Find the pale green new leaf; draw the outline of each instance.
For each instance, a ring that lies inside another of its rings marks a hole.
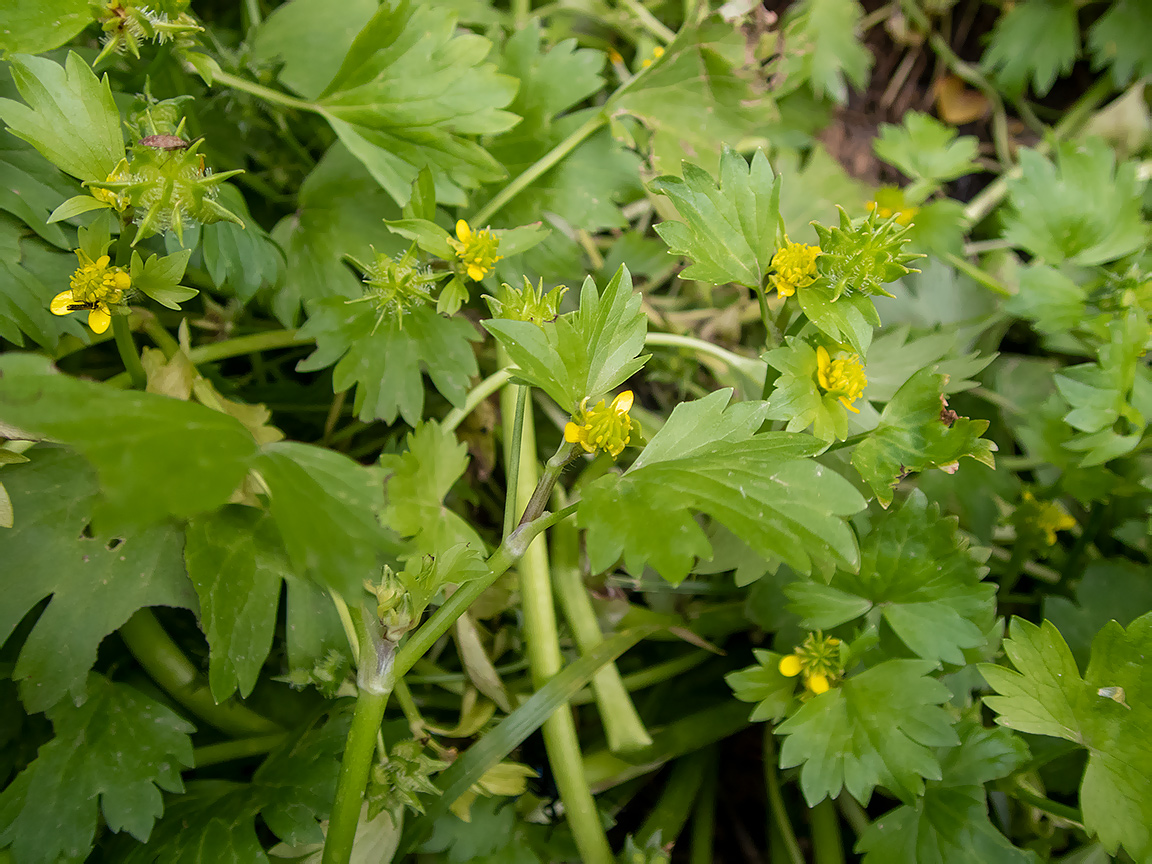
[[[15,83],[27,105],[0,98],[0,116],[13,134],[29,142],[54,165],[78,179],[104,181],[124,156],[124,145],[119,112],[113,101],[107,77],[99,80],[80,56],[70,52],[64,67],[46,58],[22,55],[8,57]]]
[[[861,545],[859,573],[837,572],[828,586],[817,582],[794,582],[785,589],[793,612],[803,617],[802,626],[808,629],[827,629],[855,619],[875,608],[909,649],[926,660],[965,665],[963,650],[983,646],[995,614],[995,585],[981,582],[986,570],[973,559],[964,540],[958,535],[956,517],[942,518],[938,504],[930,505],[917,489],[899,507],[880,516]]]
[[[100,819],[113,832],[125,831],[142,842],[148,841],[155,820],[165,811],[161,791],[183,792],[180,772],[194,763],[190,734],[195,729],[170,709],[126,685],[92,674],[87,679],[83,704],[78,707],[65,699],[48,711],[56,736],[39,750],[37,757],[0,796],[0,846],[9,846],[16,862],[80,862],[87,858]]]
[[[192,254],[191,250],[184,250],[165,256],[151,255],[144,261],[138,252],[133,250],[131,261],[131,271],[132,286],[168,308],[179,309],[179,303],[196,296],[199,292],[195,289],[184,287],[179,284],[183,276],[189,259]]]
[[[608,475],[586,486],[578,513],[579,524],[588,529],[588,552],[593,570],[605,570],[623,555],[627,568],[638,575],[648,563],[669,581],[679,582],[688,574],[696,557],[711,557],[711,544],[693,517],[693,511],[705,513],[728,528],[762,556],[782,559],[798,572],[840,564],[853,568],[857,560],[855,537],[842,518],[863,509],[863,501],[847,481],[807,457],[819,451],[821,444],[805,436],[774,432],[747,437],[762,416],[762,407],[732,406],[719,415],[730,391],[721,391],[702,400],[678,406],[672,420],[654,436],[650,445],[658,458],[639,462],[622,476]],[[666,429],[673,442],[668,445],[661,440]],[[689,455],[678,455],[682,445]]]
[[[97,530],[88,532],[98,492],[92,470],[82,458],[62,448],[38,448],[28,452],[32,461],[4,468],[4,481],[14,509],[14,527],[0,531],[0,583],[6,600],[0,606],[0,641],[6,640],[25,615],[47,597],[53,597],[24,642],[12,676],[21,682],[21,698],[30,711],[44,711],[71,691],[76,697],[83,694],[85,675],[95,661],[100,642],[142,607],[159,605],[195,608],[195,599],[181,561],[182,532],[172,525],[159,525],[122,538]]]
[[[238,689],[243,698],[250,694],[271,648],[283,578],[290,573],[275,525],[268,513],[249,507],[229,505],[217,512],[193,519],[188,528],[184,552],[187,569],[200,601],[200,621],[210,648],[209,683],[214,699],[221,703]]]
[[[1137,861],[1152,857],[1152,749],[1147,732],[1152,720],[1152,667],[1144,660],[1152,650],[1152,612],[1137,619],[1126,629],[1114,621],[1106,624],[1093,642],[1090,662],[1083,678],[1060,632],[1047,620],[1039,627],[1016,617],[1003,648],[1018,671],[984,663],[979,669],[997,695],[985,698],[985,704],[997,714],[997,723],[1026,732],[1064,738],[1087,748],[1089,756],[1079,795],[1085,828],[1098,834],[1102,845],[1113,855],[1121,845]]]
[[[1124,87],[1134,78],[1140,78],[1152,72],[1152,52],[1145,35],[1152,30],[1152,7],[1141,0],[1116,0],[1089,30],[1088,46],[1093,56],[1093,68],[1098,69],[1111,64],[1113,77],[1118,87]]]
[[[602,396],[638,371],[647,359],[647,355],[639,357],[647,330],[647,317],[640,311],[641,297],[633,292],[631,274],[623,264],[601,293],[590,276],[583,283],[578,311],[560,316],[556,321],[538,325],[531,322],[491,319],[483,322],[517,365],[519,377],[543,389],[565,410],[575,410],[585,397],[593,400]]]
[[[1022,149],[1019,154],[1022,176],[1010,181],[1009,190],[1010,211],[1005,220],[1005,237],[1014,245],[1056,267],[1066,261],[1086,266],[1105,263],[1130,254],[1144,247],[1148,241],[1148,227],[1141,217],[1141,204],[1145,181],[1138,179],[1135,162],[1123,162],[1117,168],[1113,151],[1102,139],[1090,138],[1082,141],[1057,143],[1055,164],[1033,150]]]
[[[866,806],[876,785],[882,786],[907,803],[922,795],[925,780],[941,779],[940,761],[932,748],[953,746],[959,742],[948,712],[940,706],[952,697],[947,687],[927,674],[935,664],[926,660],[887,660],[810,699],[775,732],[786,737],[780,752],[780,768],[801,766],[800,785],[809,807],[828,797],[835,798],[843,789]]]
[[[873,490],[884,507],[891,503],[895,485],[908,473],[936,468],[953,469],[960,459],[967,456],[992,467],[995,443],[980,437],[989,425],[988,421],[949,416],[942,398],[945,378],[931,366],[920,370],[901,387],[885,407],[878,426],[852,453],[852,464]]]
[[[653,181],[653,189],[671,198],[684,222],[665,221],[656,226],[657,232],[674,253],[692,259],[694,263],[683,271],[682,277],[720,284],[731,282],[759,289],[776,250],[779,227],[779,199],[780,179],[775,177],[764,153],[758,150],[749,165],[739,153],[726,147],[721,157],[719,187],[706,171],[689,162],[683,164],[683,177],[663,176]]]

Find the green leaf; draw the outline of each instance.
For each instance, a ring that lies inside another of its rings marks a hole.
[[[858,36],[863,11],[857,0],[802,0],[789,9],[783,28],[783,37],[789,49],[782,59],[777,73],[784,81],[807,82],[818,97],[828,96],[842,105],[848,101],[848,82],[859,89],[865,86],[873,58]]]
[[[3,5],[0,15],[4,22],[4,28],[0,33],[0,49],[7,54],[21,53],[40,54],[56,48],[66,43],[92,22],[92,16],[88,0],[47,0],[33,4],[23,3],[18,0],[10,0]]]
[[[885,407],[878,426],[852,453],[852,464],[872,489],[883,507],[891,503],[895,486],[907,473],[935,468],[955,469],[955,464],[965,455],[992,467],[995,443],[980,437],[988,427],[988,421],[957,417],[949,424],[942,399],[945,378],[931,366],[920,370],[901,387]]]
[[[1069,74],[1079,53],[1080,46],[1076,4],[1067,0],[1026,0],[1005,12],[997,22],[982,62],[984,67],[995,71],[997,79],[1012,96],[1021,95],[1030,78],[1035,92],[1040,96],[1046,95],[1059,76]]]
[[[730,407],[717,421],[716,417],[731,391],[720,391],[707,398],[678,406],[673,418],[650,442],[660,460],[640,461],[622,476],[608,475],[586,486],[578,513],[579,525],[588,529],[588,552],[593,570],[607,570],[622,554],[629,570],[638,575],[648,563],[669,581],[680,582],[690,570],[695,557],[711,557],[711,546],[691,512],[704,512],[738,535],[761,556],[779,558],[801,573],[838,563],[855,567],[857,556],[854,536],[842,518],[863,508],[863,500],[844,479],[808,458],[820,449],[820,443],[801,435],[770,433],[746,437],[761,416],[756,408]],[[681,438],[690,444],[687,456],[679,456]],[[663,444],[666,429],[676,446]]]
[[[366,169],[338,142],[327,151],[299,189],[296,212],[279,221],[271,235],[287,255],[284,286],[276,294],[274,308],[277,318],[288,327],[295,324],[302,302],[330,297],[357,298],[363,294],[363,284],[345,262],[345,257],[363,258],[370,248],[389,255],[402,253],[409,245],[380,230],[381,220],[398,218],[400,211],[390,197],[375,185]]]
[[[0,391],[0,420],[71,445],[95,466],[107,506],[106,513],[115,522],[144,525],[171,516],[184,517],[215,509],[228,500],[244,479],[257,446],[247,429],[233,417],[197,404],[146,393],[126,391],[60,374],[50,367],[45,357],[10,354],[0,357],[4,386]]]
[[[1123,162],[1116,168],[1114,151],[1101,139],[1090,138],[1082,141],[1057,143],[1055,164],[1033,150],[1022,149],[1019,154],[1022,176],[1009,181],[1010,212],[1005,219],[1005,237],[1014,245],[1056,267],[1066,261],[1086,266],[1105,263],[1130,254],[1144,247],[1147,242],[1148,227],[1141,217],[1141,202],[1145,183],[1137,177],[1135,162]]]
[[[869,350],[866,370],[868,383],[863,395],[869,400],[876,402],[889,402],[895,394],[919,369],[936,363],[937,371],[948,376],[942,391],[947,395],[971,389],[979,383],[973,378],[995,359],[996,355],[982,356],[978,352],[964,353],[964,348],[972,337],[971,332],[960,328],[951,328],[919,332],[914,337],[910,325],[901,325],[889,328],[873,342]]]
[[[468,467],[468,449],[465,443],[457,441],[454,433],[433,421],[419,423],[407,437],[407,452],[381,455],[380,464],[385,473],[385,508],[382,515],[383,523],[403,537],[412,537],[416,552],[423,554],[434,554],[460,543],[468,544],[473,550],[484,551],[484,544],[468,522],[444,505],[443,501]]]
[[[817,353],[807,341],[794,337],[786,337],[786,345],[764,353],[765,362],[780,372],[770,396],[767,419],[787,421],[786,432],[800,432],[812,427],[812,434],[821,441],[844,440],[849,436],[848,412],[837,396],[824,392],[819,388],[817,376],[818,366]],[[872,301],[863,298],[870,306]]]
[[[1083,666],[1088,663],[1091,644],[1096,633],[1112,619],[1125,627],[1145,610],[1152,609],[1152,583],[1145,568],[1125,559],[1118,558],[1089,562],[1075,590],[1075,603],[1066,597],[1049,595],[1044,598],[1043,614],[1063,635],[1078,663]]]
[[[189,259],[191,255],[191,250],[184,250],[162,257],[152,254],[144,261],[138,252],[133,250],[130,271],[132,286],[168,308],[179,309],[179,302],[190,299],[200,293],[195,289],[183,287],[179,283],[183,277]]]
[[[684,180],[674,176],[662,176],[653,181],[654,190],[671,198],[684,222],[665,221],[656,226],[657,232],[675,254],[690,258],[695,262],[683,271],[683,277],[720,284],[732,282],[759,290],[777,246],[780,179],[775,177],[763,151],[758,150],[749,166],[742,155],[726,147],[721,158],[719,187],[706,171],[689,162],[683,164]]]
[[[926,195],[945,182],[980,170],[975,161],[978,150],[978,140],[972,136],[957,137],[957,131],[924,113],[912,111],[904,114],[901,126],[881,123],[879,136],[874,140],[873,149],[880,158],[894,166],[917,183],[917,187]],[[917,196],[909,194],[915,204]]]
[[[863,358],[870,349],[874,327],[880,326],[880,319],[871,296],[863,293],[842,294],[837,298],[832,287],[818,282],[798,291],[797,300],[806,317],[818,329],[835,342],[847,342]]]
[[[642,367],[648,356],[636,357],[643,348],[648,319],[640,310],[641,296],[633,292],[631,275],[623,264],[600,293],[591,277],[586,278],[582,287],[579,309],[541,326],[531,322],[491,319],[483,322],[519,368],[516,375],[545,390],[563,409],[574,410],[585,397],[594,400],[619,385]]]
[[[740,701],[758,703],[749,717],[750,722],[770,721],[777,722],[783,718],[792,704],[797,679],[785,677],[778,669],[782,656],[776,652],[754,649],[757,663],[726,675],[724,680],[732,688],[734,697]]]
[[[317,101],[336,133],[398,204],[405,204],[420,168],[430,166],[437,182],[437,199],[450,204],[465,204],[465,190],[502,178],[504,170],[482,147],[464,136],[498,133],[515,125],[517,116],[501,109],[510,103],[517,89],[516,80],[498,73],[495,66],[484,62],[492,47],[486,38],[456,31],[454,14],[447,8],[390,0],[369,20],[353,42],[338,72]]]
[[[107,75],[99,81],[80,56],[70,52],[63,68],[49,59],[25,55],[14,55],[8,58],[16,85],[27,105],[0,98],[0,116],[13,134],[29,142],[54,165],[78,179],[104,181],[124,156],[124,146],[119,112],[113,102]]]
[[[1011,314],[1032,321],[1039,332],[1050,335],[1061,335],[1072,330],[1085,319],[1087,313],[1086,292],[1064,272],[1044,264],[1033,263],[1021,271],[1017,293],[1006,301],[1004,309]]]
[[[1089,756],[1079,795],[1085,828],[1098,834],[1101,844],[1113,855],[1121,844],[1134,859],[1144,860],[1152,855],[1152,749],[1146,732],[1152,722],[1152,668],[1143,660],[1152,650],[1152,612],[1134,620],[1127,630],[1114,621],[1105,625],[1093,642],[1090,662],[1083,678],[1061,633],[1047,620],[1040,627],[1015,617],[1003,649],[1018,671],[982,663],[980,671],[997,696],[987,696],[984,703],[997,714],[996,722],[1021,731],[1064,738],[1087,748]]]
[[[332,8],[323,0],[292,0],[274,9],[262,22],[252,38],[251,63],[258,65],[279,63],[277,76],[281,84],[308,100],[316,99],[336,74],[358,33],[377,11],[377,3],[372,0],[348,0],[342,3],[338,14],[332,14]]]
[[[48,224],[69,219],[87,212],[100,209],[109,209],[112,205],[104,201],[97,199],[90,195],[79,195],[69,199],[54,209],[48,217]]]
[[[289,558],[297,572],[307,574],[323,585],[350,597],[361,591],[364,578],[379,566],[378,558],[384,551],[394,551],[394,545],[378,522],[378,514],[383,509],[382,478],[378,469],[362,466],[342,454],[311,445],[282,442],[266,446],[254,462],[269,491],[269,510],[276,523]]]
[[[454,406],[463,406],[469,381],[478,371],[471,343],[480,337],[465,318],[446,318],[425,307],[417,307],[398,320],[381,321],[379,312],[368,302],[350,303],[337,297],[313,302],[309,319],[299,332],[302,338],[316,339],[316,351],[297,365],[299,372],[315,371],[334,364],[333,387],[337,393],[356,385],[354,410],[364,422],[381,418],[392,424],[398,415],[414,426],[423,416],[425,392],[421,372],[426,372],[439,392]]]
[[[273,833],[287,844],[321,843],[324,835],[319,821],[328,817],[349,724],[348,711],[337,709],[325,723],[313,717],[269,755],[253,775],[251,784],[216,780],[199,780],[189,783],[185,794],[171,801],[147,844],[123,844],[116,859],[129,864],[220,864],[224,862],[266,864],[269,860],[258,837],[255,822],[258,815]]]
[[[247,302],[262,288],[279,284],[285,276],[285,254],[251,215],[243,197],[233,185],[221,184],[219,202],[242,219],[242,226],[230,221],[223,221],[202,225],[201,249],[204,267],[215,286],[230,288],[242,302]]]
[[[209,682],[213,697],[219,704],[239,689],[242,698],[250,695],[272,645],[282,581],[289,571],[274,523],[268,514],[249,507],[229,505],[215,513],[193,519],[188,528],[184,554],[188,572],[200,601],[200,621],[210,648]]]
[[[448,242],[449,235],[447,231],[428,219],[407,218],[396,220],[385,220],[385,224],[390,231],[415,242],[421,249],[442,259],[451,261],[455,256],[454,251]]]
[[[1139,0],[1118,0],[1089,28],[1088,47],[1093,56],[1093,68],[1098,70],[1110,64],[1113,79],[1118,87],[1123,87],[1136,78],[1140,78],[1152,72],[1152,52],[1143,36],[1152,26],[1152,8]]]
[[[14,527],[0,532],[0,557],[4,562],[4,603],[0,611],[0,642],[8,637],[26,614],[49,595],[52,599],[24,642],[12,676],[21,682],[21,698],[30,711],[43,711],[56,703],[69,691],[79,698],[101,641],[142,607],[161,605],[195,608],[195,600],[181,563],[182,532],[167,524],[122,537],[89,528],[98,490],[90,467],[78,456],[58,447],[30,450],[31,462],[5,468],[4,479],[14,510]]]
[[[180,771],[194,763],[189,735],[194,728],[165,706],[124,685],[95,674],[88,676],[80,708],[65,699],[48,711],[56,736],[39,750],[37,757],[0,796],[0,845],[10,846],[16,861],[83,861],[91,850],[99,815],[112,832],[126,831],[142,842],[148,840],[154,822],[164,809],[160,790],[183,792]]]
[[[826,797],[835,797],[844,789],[866,806],[876,785],[882,785],[902,800],[911,801],[922,794],[925,779],[933,780],[942,777],[938,758],[931,748],[952,746],[959,742],[947,711],[940,706],[952,697],[945,685],[927,675],[934,663],[917,660],[888,660],[847,679],[838,686],[809,700],[775,732],[786,737],[780,752],[780,768],[801,766],[800,785],[809,807]]]
[[[942,518],[938,504],[930,504],[917,489],[899,507],[880,516],[861,544],[859,573],[837,572],[830,584],[795,582],[785,588],[792,611],[803,617],[801,626],[807,629],[827,629],[855,619],[875,608],[909,649],[925,660],[965,665],[963,650],[984,646],[995,615],[995,585],[981,581],[986,572],[969,553],[966,542],[958,534],[956,517]]]
[[[48,309],[51,298],[67,286],[68,273],[76,267],[76,257],[44,252],[35,257],[36,245],[24,238],[26,230],[22,222],[4,213],[0,215],[0,334],[15,345],[23,345],[25,333],[38,344],[53,351],[64,333],[83,338],[84,331],[79,321],[52,315]],[[43,279],[57,277],[60,282],[50,287]]]

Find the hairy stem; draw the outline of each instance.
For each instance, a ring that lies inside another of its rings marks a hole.
[[[281,726],[233,700],[217,703],[197,670],[163,628],[149,609],[140,609],[119,630],[120,635],[129,650],[154,681],[170,696],[194,715],[227,734],[239,737],[262,736],[285,732]]]

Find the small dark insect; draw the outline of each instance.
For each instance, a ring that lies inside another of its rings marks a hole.
[[[151,135],[140,139],[138,143],[142,145],[159,149],[171,151],[187,149],[191,143],[177,136],[171,135]]]
[[[99,308],[99,303],[94,301],[90,301],[86,302],[72,303],[67,305],[67,311],[78,311],[82,310],[93,311]]]

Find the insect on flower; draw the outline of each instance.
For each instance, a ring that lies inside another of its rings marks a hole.
[[[138,143],[141,145],[158,149],[171,151],[187,149],[191,143],[175,135],[151,135],[140,139]]]

